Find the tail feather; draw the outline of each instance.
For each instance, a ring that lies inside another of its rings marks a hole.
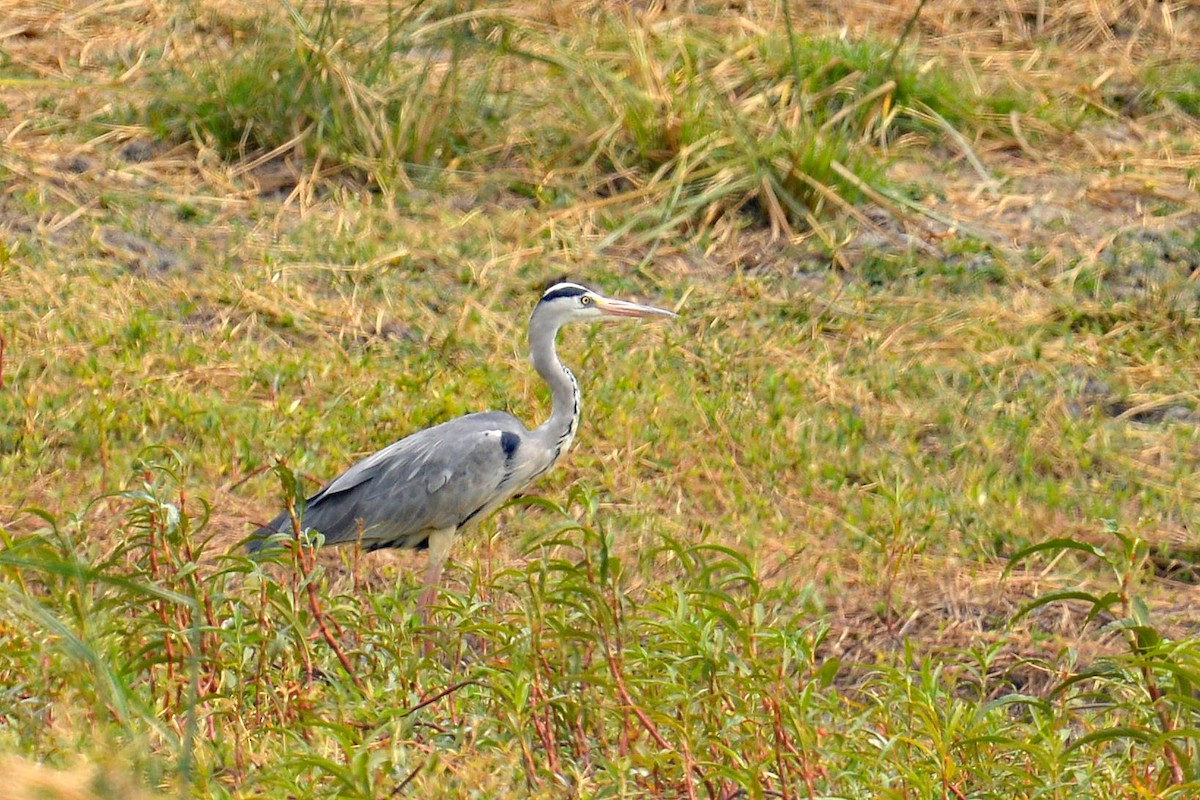
[[[310,528],[321,532],[324,544],[329,545],[355,541],[358,539],[359,525],[353,507],[335,503],[326,503],[319,505],[310,502],[301,519],[301,528]],[[291,533],[293,529],[290,514],[285,510],[268,523],[257,529],[246,544],[247,551],[252,554],[257,553],[269,547],[268,539],[279,533]]]
[[[287,512],[282,512],[270,522],[258,528],[252,535],[245,545],[247,552],[252,555],[261,552],[268,544],[268,538],[284,530],[284,523],[290,521]]]

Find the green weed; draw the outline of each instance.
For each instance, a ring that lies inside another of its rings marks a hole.
[[[6,728],[34,732],[25,746],[44,752],[70,748],[69,737],[82,733],[142,748],[133,763],[152,782],[168,780],[203,796],[250,791],[367,798],[402,788],[453,796],[471,781],[449,765],[463,757],[536,793],[557,790],[711,796],[800,792],[849,796],[945,793],[998,797],[1046,791],[1067,798],[1086,765],[1090,791],[1110,791],[1124,779],[1122,770],[1094,769],[1098,753],[1114,743],[1130,743],[1122,758],[1141,765],[1140,750],[1165,753],[1178,785],[1192,778],[1189,731],[1196,655],[1188,643],[1167,641],[1153,629],[1130,581],[1146,553],[1136,540],[1122,536],[1123,553],[1112,561],[1123,587],[1102,596],[1067,590],[1040,597],[1024,613],[1059,599],[1083,598],[1098,618],[1114,605],[1122,611],[1107,627],[1129,637],[1128,655],[1106,659],[1060,683],[1047,700],[1009,692],[996,680],[995,647],[971,651],[976,667],[960,674],[908,652],[919,668],[854,667],[826,655],[828,630],[793,586],[764,584],[745,556],[715,541],[686,544],[668,536],[635,554],[621,553],[593,495],[580,491],[571,498],[580,520],[546,500],[533,503],[562,522],[529,540],[527,566],[471,576],[463,588],[444,591],[433,631],[414,626],[409,582],[363,591],[353,554],[339,577],[309,559],[307,544],[295,549],[283,573],[235,554],[206,554],[203,507],[188,501],[172,472],[151,463],[120,496],[127,539],[106,554],[87,545],[86,531],[45,516],[48,528],[0,549],[4,615],[25,619],[25,630],[6,629],[0,673],[21,699],[4,717]],[[1018,553],[1013,562],[1055,548],[1101,551],[1059,539]],[[420,640],[436,641],[436,658],[421,657]],[[36,685],[21,679],[36,663],[44,676]],[[46,723],[51,719],[72,719],[69,729]]]
[[[1142,94],[1155,106],[1175,109],[1194,118],[1200,118],[1200,67],[1193,61],[1183,61],[1174,63],[1150,63],[1142,70],[1141,81],[1143,85]]]
[[[1139,587],[1148,570],[1150,550],[1148,543],[1136,536],[1123,533],[1110,521],[1105,528],[1118,549],[1111,552],[1076,538],[1051,539],[1021,550],[1010,559],[1009,570],[1037,553],[1066,555],[1076,551],[1097,559],[1111,571],[1112,587],[1102,591],[1067,589],[1046,592],[1022,608],[1021,616],[1053,603],[1080,601],[1087,609],[1087,621],[1101,623],[1099,634],[1118,635],[1126,645],[1121,653],[1101,658],[1084,670],[1069,672],[1050,693],[1068,716],[1085,707],[1089,716],[1082,726],[1087,732],[1070,743],[1071,749],[1113,745],[1124,748],[1161,753],[1162,762],[1153,781],[1160,787],[1200,785],[1196,767],[1194,731],[1200,728],[1200,710],[1196,705],[1194,688],[1200,678],[1200,652],[1192,640],[1172,641],[1155,622]]]

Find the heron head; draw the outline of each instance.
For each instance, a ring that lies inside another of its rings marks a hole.
[[[606,297],[579,284],[565,282],[556,284],[547,289],[534,312],[550,313],[562,324],[579,321],[610,318],[676,317],[675,313],[659,308]]]

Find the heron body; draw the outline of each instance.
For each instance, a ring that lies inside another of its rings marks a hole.
[[[559,360],[554,346],[559,328],[568,323],[619,317],[675,316],[667,310],[606,298],[579,284],[561,283],[549,288],[535,307],[529,322],[529,342],[532,364],[551,389],[552,413],[547,421],[530,431],[513,415],[497,411],[473,413],[418,431],[359,461],[308,499],[299,513],[302,527],[320,532],[326,544],[359,542],[365,551],[393,548],[429,549],[429,562],[421,607],[425,614],[455,533],[484,518],[547,471],[567,452],[573,442],[580,416],[580,388],[573,374]],[[252,553],[261,549],[270,536],[292,530],[291,516],[285,511],[254,533],[247,546]]]

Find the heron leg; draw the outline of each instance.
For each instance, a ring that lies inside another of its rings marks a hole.
[[[424,580],[424,588],[418,601],[418,608],[422,624],[428,626],[430,622],[431,608],[436,596],[438,583],[456,530],[455,528],[447,528],[431,533],[428,539],[428,560]]]

